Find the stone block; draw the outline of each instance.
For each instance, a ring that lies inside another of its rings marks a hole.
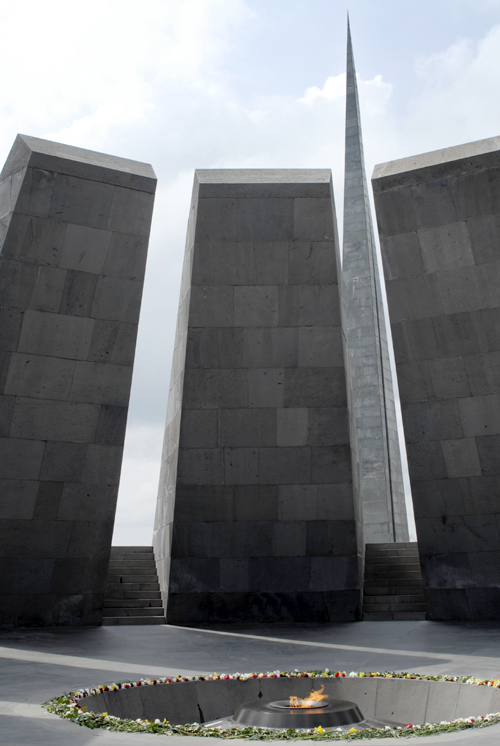
[[[434,393],[438,399],[455,399],[463,397],[471,397],[471,392],[469,378],[466,369],[464,359],[460,357],[453,358],[444,358],[428,361],[428,368]]]
[[[434,275],[421,275],[417,277],[394,280],[387,282],[387,296],[391,311],[391,321],[395,322],[419,319],[443,314],[442,300],[439,294],[437,279]]]
[[[431,441],[429,442],[422,441],[418,442],[407,442],[407,451],[410,476],[413,485],[413,481],[435,479],[442,479],[447,477],[447,472],[443,454],[439,441]]]
[[[117,495],[117,485],[102,484],[74,484],[67,482],[64,485],[59,505],[58,516],[58,521],[83,521],[91,516],[93,520],[105,521],[114,517]]]
[[[257,448],[224,448],[224,483],[234,485],[251,485],[259,483],[260,466],[259,451]]]
[[[20,309],[9,307],[0,307],[0,343],[2,351],[16,351],[18,347],[19,338],[24,315]]]
[[[500,437],[498,434],[469,439],[477,446],[477,452],[478,456],[474,474],[471,467],[471,474],[460,474],[460,476],[474,476],[483,475],[488,476],[500,474],[500,454],[499,450],[500,442]]]
[[[182,414],[180,434],[180,446],[183,448],[216,448],[218,445],[218,411],[214,409],[206,410],[191,410],[185,409]]]
[[[276,521],[273,526],[272,549],[272,553],[274,557],[293,557],[306,556],[306,523],[302,521]]]
[[[93,442],[100,413],[100,409],[97,405],[82,403],[18,398],[13,415],[10,433],[12,438],[25,438],[37,440],[64,440],[70,442]]]
[[[451,269],[438,275],[437,285],[444,312],[448,314],[452,314],[498,307],[498,295],[496,291],[497,284],[500,280],[500,264],[495,263],[486,265],[475,265],[471,267],[462,267]]]
[[[220,589],[224,592],[248,592],[250,584],[249,575],[249,568],[250,562],[248,558],[220,558]]]
[[[395,189],[389,191],[378,193],[376,199],[376,206],[378,230],[381,237],[394,236],[416,231],[420,227],[418,220],[413,197],[410,191],[405,189]]]
[[[120,232],[143,237],[148,237],[152,216],[154,199],[154,195],[147,192],[143,191],[115,186],[109,213],[109,217],[106,226],[108,230]]]
[[[50,201],[50,206],[48,213],[44,204],[39,213],[35,209],[32,214],[38,214],[64,222],[102,229],[107,229],[109,215],[115,189],[112,185],[61,174],[56,174]]]
[[[349,445],[338,445],[334,446],[312,447],[312,481],[316,484],[342,484],[349,483],[352,477],[351,472],[351,457]]]
[[[484,475],[480,477],[471,477],[460,479],[460,487],[462,496],[463,508],[461,514],[477,515],[486,514],[496,514],[498,510],[498,497],[500,485],[500,477],[498,474],[494,476]],[[481,444],[484,439],[478,439],[477,443]],[[485,441],[490,440],[487,437]],[[491,440],[496,439],[496,436]]]
[[[243,365],[249,369],[295,367],[298,362],[298,330],[294,328],[266,327],[243,328]]]
[[[294,200],[294,239],[310,241],[333,241],[335,237],[332,216],[332,209],[331,200],[327,198],[322,199],[314,198],[298,198]]]
[[[259,483],[264,484],[276,484],[280,485],[293,484],[311,484],[311,453],[309,448],[297,447],[280,447],[278,448],[259,448],[259,469],[258,471]]]
[[[186,364],[188,368],[233,368],[244,367],[243,356],[243,344],[244,334],[257,331],[231,327],[215,328],[211,327],[191,328],[188,333],[186,355]]]
[[[57,521],[63,486],[63,482],[47,481],[40,481],[39,485],[33,517],[36,519]]]
[[[438,517],[453,515],[462,515],[466,512],[463,492],[461,486],[461,480],[455,479],[444,478],[442,479],[427,479],[424,481],[414,481],[412,484],[412,494],[415,518],[427,517]]]
[[[89,318],[83,318],[72,315],[56,314],[27,310],[24,315],[18,347],[19,352],[77,360],[85,360],[90,350],[94,321]]]
[[[189,313],[189,327],[230,327],[234,325],[234,289],[230,286],[193,286],[191,290]]]
[[[337,284],[337,275],[335,259],[335,246],[333,241],[294,241],[291,247],[289,255],[289,284],[294,285],[312,284],[323,285]]]
[[[339,407],[322,407],[308,409],[309,441],[310,445],[316,446],[339,445],[345,444],[349,442],[349,425],[347,415],[345,408]]]
[[[273,407],[282,408],[284,405],[285,391],[285,373],[283,368],[266,368],[262,369],[248,369],[248,403],[250,407]]]
[[[456,440],[443,440],[442,445],[448,476],[451,478],[475,476],[480,476],[482,471],[475,438],[464,438]],[[498,464],[500,467],[500,459],[498,459]],[[479,442],[485,440],[481,438]]]
[[[2,490],[0,496],[0,516],[3,524],[5,520],[14,519],[21,519],[28,520],[33,517],[38,489],[38,482],[34,480],[18,479],[2,479]]]
[[[456,400],[407,403],[403,405],[403,420],[407,442],[412,443],[422,441],[433,441],[447,439],[454,439],[477,434],[469,432],[468,420],[464,420],[464,415],[462,409],[462,402],[469,402],[465,399],[460,399],[458,403]]]
[[[422,252],[423,262],[426,272],[430,273],[461,267],[474,265],[474,259],[471,248],[466,222],[458,222],[429,229],[418,231],[418,237]]]
[[[139,316],[142,294],[142,282],[121,278],[100,276],[98,280],[93,301],[91,314],[93,318],[121,321],[136,324]]]
[[[128,410],[127,407],[123,407],[107,405],[101,405],[94,440],[95,444],[123,446],[125,435],[125,430]]]
[[[237,212],[238,240],[243,241],[286,241],[293,239],[294,223],[294,201],[289,198],[275,198],[270,200],[265,198],[240,198],[237,202]]]
[[[95,320],[92,332],[90,344],[87,359],[92,362],[105,362],[117,365],[132,365],[135,351],[137,332],[137,324],[133,324],[115,321],[99,320]]]
[[[46,266],[40,266],[38,270],[34,291],[31,301],[31,308],[34,310],[57,313],[60,309],[63,293],[66,284],[67,274],[65,270],[54,267]]]
[[[109,231],[69,223],[66,228],[59,264],[61,268],[96,274],[102,274],[110,244],[113,234]]]
[[[320,521],[339,521],[354,520],[355,516],[352,494],[352,485],[348,483],[346,484],[324,484],[318,485],[317,508],[316,519]]]
[[[250,590],[260,593],[272,592],[291,593],[310,590],[311,557],[264,557],[251,559],[250,566]]]
[[[472,396],[492,394],[498,394],[500,390],[500,351],[495,352],[466,356],[464,362]]]
[[[479,264],[493,262],[498,260],[498,246],[500,242],[500,215],[489,215],[475,219],[469,219],[466,224],[475,264]]]
[[[419,240],[419,234],[412,232],[393,236],[385,236],[381,237],[382,253],[385,274],[388,280],[398,279],[420,275],[425,272]]]
[[[311,564],[311,577],[310,588],[314,591],[337,591],[354,590],[359,589],[359,574],[357,557],[353,556],[314,556],[310,558]],[[351,607],[352,599],[351,603],[345,607],[351,612],[350,621],[355,618]],[[331,618],[343,618],[340,609],[337,609],[337,615]]]
[[[420,184],[413,186],[412,191],[419,227],[426,228],[456,223],[458,218],[457,211],[452,185],[448,179],[443,178],[433,181],[427,180]]]
[[[15,397],[4,396],[0,396],[0,437],[8,437],[9,432],[15,405]]]
[[[224,476],[224,463],[223,454],[220,449],[211,449],[191,448],[182,450],[179,460],[177,477],[180,484],[196,484],[221,485],[225,483]]]
[[[46,399],[66,400],[69,396],[76,364],[74,360],[20,353],[12,353],[5,386],[5,393],[10,395]]]
[[[59,310],[61,314],[69,314],[72,316],[77,316],[90,317],[93,306],[94,297],[96,290],[97,276],[89,273],[72,270],[67,271]]]
[[[196,241],[217,240],[236,240],[238,237],[238,223],[237,204],[234,199],[214,199],[206,198],[199,201],[196,226]]]
[[[343,358],[342,339],[340,327],[331,327],[324,326],[320,327],[303,327],[299,328],[298,340],[298,362],[299,366],[308,367],[343,367]]]
[[[132,367],[90,362],[79,361],[75,365],[71,389],[68,398],[73,401],[88,402],[99,404],[108,404],[120,406],[128,406],[132,375]]]
[[[10,260],[0,259],[0,271],[2,278],[2,304],[6,306],[17,308],[25,308],[30,306],[36,283],[36,268],[32,265],[21,262]]]
[[[279,516],[278,512],[279,508],[278,487],[274,485],[237,485],[234,489],[234,516],[236,521],[266,521],[273,522],[277,521]]]
[[[36,480],[39,478],[45,447],[44,441],[29,440],[23,440],[11,438],[2,438],[0,441],[0,479],[23,480]]]
[[[235,503],[234,486],[214,486],[208,489],[204,486],[192,485],[179,486],[177,491],[175,507],[175,521],[180,522],[193,523],[191,522],[233,521],[235,516]]]
[[[276,326],[278,322],[278,286],[234,286],[234,325],[242,327],[263,327]]]
[[[307,326],[340,326],[340,307],[338,285],[321,285],[299,284],[297,285],[279,285],[279,325],[296,327]]]
[[[243,408],[247,406],[248,396],[248,382],[245,370],[217,369],[187,369],[184,381],[184,407],[188,409],[221,408]]]
[[[477,172],[471,171],[462,173],[456,178],[453,188],[459,219],[466,219],[500,213],[500,176],[497,168],[487,168]]]
[[[276,411],[272,409],[254,409],[219,409],[219,435],[220,445],[236,447],[276,446]]]
[[[111,238],[105,259],[103,270],[103,275],[114,277],[120,277],[131,280],[143,281],[147,256],[148,238],[141,236],[135,236],[120,232],[115,231],[111,233]]]
[[[345,380],[345,374],[343,368],[304,368],[285,369],[285,407],[341,407],[346,405]]]
[[[458,402],[460,411],[460,416],[463,427],[463,432],[466,437],[470,437],[492,435],[500,433],[500,399],[496,394],[484,396],[478,396],[460,399]]]
[[[277,436],[276,445],[281,446],[304,446],[309,444],[308,435],[308,410],[304,408],[281,408],[277,410]]]
[[[91,444],[87,448],[85,463],[82,476],[82,482],[87,485],[98,485],[105,484],[109,486],[113,484],[118,485],[119,482],[122,456],[122,448],[118,446],[99,445]]]

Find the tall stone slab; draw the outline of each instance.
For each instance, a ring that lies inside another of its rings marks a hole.
[[[359,619],[361,614],[360,556],[362,545],[359,507],[353,495],[337,268],[338,244],[330,170],[216,170],[196,172],[185,256],[154,539],[155,553],[168,622],[184,624],[229,621],[318,621]]]
[[[120,470],[148,240],[156,180],[151,166],[21,135],[16,139],[0,178],[0,625],[80,625],[100,623]]]
[[[425,587],[427,614],[432,619],[500,619],[500,138],[497,137],[376,166],[373,178],[376,209],[385,267],[389,307],[394,342],[418,538]]]
[[[409,540],[404,490],[385,317],[382,300],[379,272],[365,171],[357,83],[350,32],[348,27],[347,64],[345,182],[344,202],[343,277],[346,321],[344,331],[348,353],[348,379],[350,390],[353,446],[363,511],[366,542],[405,542]]]

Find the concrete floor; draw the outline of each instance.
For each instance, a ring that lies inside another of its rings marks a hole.
[[[112,745],[119,746],[145,745],[155,739],[166,738],[177,746],[209,746],[214,740],[190,737],[163,737],[154,735],[109,733],[103,730],[92,731],[50,715],[40,708],[40,703],[60,693],[81,687],[149,675],[185,674],[303,668],[353,670],[403,670],[494,678],[500,678],[500,623],[441,623],[418,621],[414,622],[362,622],[354,624],[237,626],[206,630],[168,626],[106,627],[101,628],[20,630],[0,633],[0,743],[4,746],[31,744],[54,746]],[[500,744],[500,724],[486,729],[423,738],[422,745],[458,743],[491,746]],[[388,744],[396,739],[383,739]],[[371,739],[362,743],[376,743]]]

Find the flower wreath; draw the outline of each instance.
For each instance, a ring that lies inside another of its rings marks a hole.
[[[362,677],[452,682],[500,688],[500,680],[491,680],[445,675],[427,675],[403,672],[378,672],[360,673],[332,672],[325,669],[321,671],[303,672],[297,670],[290,672],[216,674],[187,677],[180,676],[142,679],[83,689],[51,699],[42,705],[50,712],[89,728],[101,728],[117,732],[140,732],[171,735],[182,735],[255,740],[290,740],[305,739],[310,740],[349,741],[370,738],[381,738],[419,736],[450,732],[473,728],[480,728],[500,723],[500,712],[476,717],[460,718],[450,722],[444,721],[432,724],[399,726],[380,728],[365,727],[361,729],[354,727],[347,731],[340,729],[324,730],[321,726],[306,730],[282,730],[253,727],[208,727],[197,722],[184,725],[172,725],[166,720],[134,720],[121,718],[103,713],[98,714],[88,711],[82,700],[86,697],[109,691],[182,682],[213,680],[241,680],[268,678],[317,678]]]

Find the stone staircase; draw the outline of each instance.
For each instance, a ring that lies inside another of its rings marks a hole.
[[[165,616],[162,604],[153,552],[153,547],[140,547],[128,546],[122,547],[112,546],[107,579],[106,596],[103,613],[103,625],[140,625],[165,624]]]
[[[367,621],[410,620],[422,620],[426,618],[423,585],[417,543],[366,544],[363,613],[363,619]]]

